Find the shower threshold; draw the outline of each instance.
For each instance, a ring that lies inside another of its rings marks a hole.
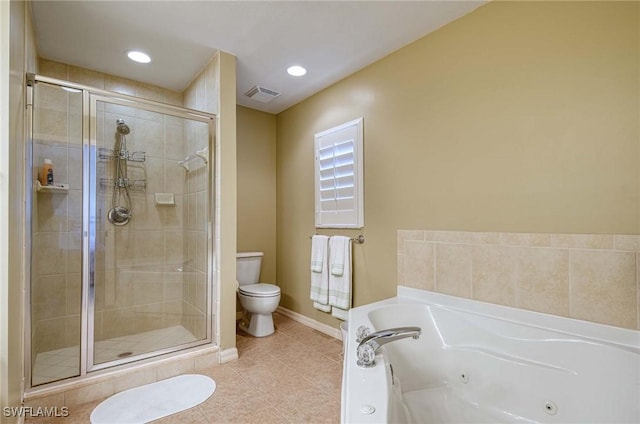
[[[164,349],[198,340],[195,336],[181,325],[99,341],[95,343],[95,363],[101,363]],[[44,352],[37,354],[33,370],[32,381],[33,386],[73,377],[79,375],[79,346],[73,346],[65,348]]]

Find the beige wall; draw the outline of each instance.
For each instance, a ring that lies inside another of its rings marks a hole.
[[[24,239],[21,229],[24,225],[23,195],[24,149],[24,117],[26,88],[24,82],[25,72],[37,72],[35,37],[34,38],[30,9],[25,2],[2,2],[0,17],[0,45],[2,49],[0,56],[0,96],[2,121],[0,137],[0,155],[3,159],[0,163],[0,196],[3,200],[0,215],[0,254],[6,262],[0,262],[0,320],[0,406],[19,406],[22,397],[23,355],[24,308],[23,289],[25,263],[23,247]],[[16,417],[8,418],[1,414],[0,422],[16,422]]]
[[[236,267],[237,237],[237,183],[236,170],[237,166],[236,131],[237,126],[236,115],[236,60],[235,56],[219,51],[218,55],[219,78],[218,115],[218,128],[216,144],[216,214],[218,221],[216,225],[216,237],[219,295],[218,299],[219,305],[217,309],[220,314],[218,321],[219,345],[221,349],[221,361],[231,360],[237,355],[235,329]]]
[[[276,119],[275,115],[239,106],[237,106],[237,189],[238,251],[263,251],[264,255],[261,270],[261,282],[276,283]]]
[[[278,282],[284,291],[281,305],[333,326],[337,321],[311,308],[308,283],[309,235],[314,233],[313,168],[313,134],[357,117],[364,116],[365,156],[365,244],[354,246],[354,304],[358,306],[396,294],[396,229],[563,233],[640,233],[639,124],[639,4],[635,2],[493,2],[417,41],[278,115],[277,124],[277,170]],[[353,236],[359,231],[342,231]]]

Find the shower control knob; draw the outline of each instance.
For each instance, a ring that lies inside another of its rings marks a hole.
[[[368,327],[363,325],[358,327],[356,334],[356,342],[359,343],[366,337],[371,333],[371,329]]]

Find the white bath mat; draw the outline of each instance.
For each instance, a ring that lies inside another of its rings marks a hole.
[[[91,424],[132,424],[145,423],[191,408],[203,402],[214,393],[216,385],[213,379],[203,375],[188,374],[174,377],[124,391],[114,395],[99,404],[93,411],[90,418]]]

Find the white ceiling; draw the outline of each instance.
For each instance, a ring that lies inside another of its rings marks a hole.
[[[32,1],[38,49],[41,57],[140,81],[175,90],[182,91],[218,49],[237,56],[237,104],[272,113],[278,113],[396,50],[479,7],[484,1],[185,1],[49,1]],[[281,96],[266,104],[248,98],[243,94],[255,84],[280,92]],[[140,49],[149,53],[154,61],[148,65],[135,64],[127,59],[124,52],[130,49]],[[309,69],[305,77],[291,77],[285,71],[291,64],[299,64]]]

